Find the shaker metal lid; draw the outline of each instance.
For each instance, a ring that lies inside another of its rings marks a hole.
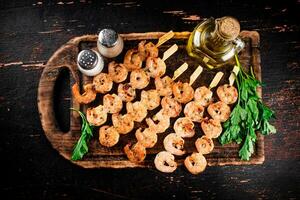
[[[94,51],[90,50],[82,50],[78,55],[77,59],[77,63],[80,64],[78,65],[84,69],[93,69],[96,65],[98,61],[98,59],[97,55]]]
[[[118,37],[118,33],[115,31],[111,29],[105,29],[101,30],[98,36],[98,42],[102,45],[106,47],[112,47],[116,45]]]

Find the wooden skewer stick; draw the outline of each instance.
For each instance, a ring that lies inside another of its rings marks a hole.
[[[238,73],[239,73],[239,67],[235,65],[229,78],[229,85],[232,86],[233,85]]]
[[[179,77],[182,73],[186,71],[188,67],[188,65],[186,62],[182,64],[179,68],[174,71],[174,74],[172,80],[174,80]]]
[[[190,77],[189,85],[191,86],[199,76],[202,72],[203,71],[203,67],[199,65],[197,68]]]
[[[219,82],[223,76],[224,73],[222,72],[218,72],[213,79],[209,86],[209,89],[211,89],[217,86]]]
[[[169,32],[160,37],[156,45],[156,47],[158,47],[162,45],[164,43],[170,39],[175,35],[173,31],[169,31]]]
[[[164,52],[162,60],[164,61],[170,57],[172,55],[178,50],[178,46],[175,44],[173,45],[172,45],[169,49]]]

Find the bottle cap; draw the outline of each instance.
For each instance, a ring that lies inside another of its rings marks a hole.
[[[111,29],[104,29],[102,30],[101,30],[98,36],[98,42],[102,45],[109,48],[110,47],[112,47],[116,45],[118,38],[118,33],[115,31]]]
[[[82,68],[88,70],[92,69],[97,65],[98,59],[97,55],[94,51],[90,50],[83,50],[78,54],[77,61],[78,65]]]
[[[218,31],[221,37],[222,37],[226,40],[231,41],[233,40],[239,35],[240,31],[240,25],[238,21],[234,18],[232,17],[226,16],[216,20],[217,21]]]

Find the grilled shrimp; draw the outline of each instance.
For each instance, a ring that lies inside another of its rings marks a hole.
[[[96,91],[97,92],[102,93],[106,93],[112,89],[113,83],[112,79],[111,78],[108,74],[104,73],[101,73],[99,74],[93,78],[93,84]]]
[[[125,55],[124,60],[124,64],[126,68],[130,71],[137,69],[140,69],[142,67],[143,57],[139,54],[138,50],[134,49],[130,49],[132,50],[128,50]]]
[[[195,174],[195,175],[200,173],[204,171],[206,167],[207,163],[207,162],[204,156],[200,153],[191,153],[193,154],[185,158],[184,164],[187,169],[190,173]]]
[[[212,102],[212,98],[213,94],[211,90],[208,88],[204,86],[203,86],[201,87],[200,87],[195,90],[194,99],[194,100],[199,102],[202,106],[206,107],[207,106]]]
[[[160,96],[158,92],[156,90],[152,89],[153,90],[144,91],[144,89],[141,93],[141,102],[145,104],[148,110],[152,110],[156,108],[160,105]]]
[[[76,82],[72,87],[72,92],[75,99],[78,103],[83,104],[87,104],[95,100],[96,96],[96,93],[94,89],[92,84],[88,84],[84,86],[84,91],[85,91],[81,96],[79,86]]]
[[[155,78],[160,77],[165,74],[166,69],[166,65],[164,61],[160,58],[148,57],[146,61],[146,69],[149,74],[152,78]]]
[[[202,154],[206,154],[210,153],[213,149],[214,148],[214,144],[212,139],[206,136],[202,136],[202,137],[197,139],[195,143],[196,148],[198,152]]]
[[[145,161],[144,160],[146,156],[146,149],[142,144],[138,142],[139,143],[134,144],[130,149],[130,146],[132,145],[128,144],[124,147],[124,151],[130,161],[135,163],[139,163],[143,161]]]
[[[147,57],[158,57],[158,48],[151,42],[146,43],[148,44],[144,44],[147,42],[145,40],[141,41],[138,45],[138,50],[140,54],[144,61]]]
[[[217,94],[220,100],[225,103],[228,104],[232,104],[236,102],[238,98],[238,93],[237,89],[233,86],[226,84],[225,85],[219,86],[217,89]]]
[[[157,133],[162,133],[166,131],[170,126],[170,117],[165,115],[163,115],[163,110],[160,110],[157,114],[153,116],[153,119],[149,118],[146,119],[146,122],[150,129]]]
[[[209,105],[207,109],[208,112],[212,118],[221,121],[219,122],[224,122],[228,119],[229,119],[231,111],[229,106],[225,103],[221,101],[219,101],[215,103]]]
[[[219,120],[211,119],[206,119],[201,122],[201,127],[205,135],[210,138],[215,138],[219,137],[219,136],[222,132],[222,128],[221,124]]]
[[[99,140],[100,144],[107,147],[111,147],[117,144],[119,140],[119,134],[114,127],[112,127],[105,125],[107,126],[102,126],[99,130]]]
[[[185,105],[184,112],[185,116],[189,118],[193,121],[195,122],[199,122],[199,124],[202,120],[204,112],[204,108],[199,102],[195,101],[193,101],[189,102],[189,103]]]
[[[156,89],[160,95],[161,96],[170,96],[172,95],[172,91],[173,81],[169,76],[166,76],[162,78],[159,77],[155,78],[155,85]]]
[[[122,101],[129,102],[133,100],[136,96],[136,92],[134,88],[133,88],[131,84],[128,83],[122,84],[123,83],[119,84],[118,89],[118,96],[121,97]]]
[[[157,142],[157,134],[152,130],[148,128],[147,128],[142,131],[142,128],[140,128],[136,131],[135,135],[139,143],[143,145],[146,148],[152,148]]]
[[[103,104],[105,109],[110,113],[119,113],[117,112],[121,111],[123,105],[122,103],[122,99],[118,96],[115,94],[106,94],[103,98]]]
[[[127,113],[131,116],[132,120],[133,120],[137,122],[141,122],[147,115],[147,109],[146,105],[141,102],[137,101],[133,103],[129,102],[128,101],[126,105]]]
[[[125,81],[127,77],[128,73],[128,71],[124,64],[120,64],[115,62],[116,61],[113,61],[108,64],[108,73],[114,82],[119,83]]]
[[[175,100],[174,98],[168,97],[163,97],[161,101],[161,103],[163,110],[163,114],[168,116],[172,118],[173,117],[177,117],[180,113],[182,111],[182,107],[180,103]]]
[[[150,80],[150,76],[142,69],[136,69],[138,70],[133,70],[130,75],[130,84],[131,84],[133,88],[139,89],[143,89],[144,88],[149,84]]]
[[[194,124],[190,118],[185,117],[181,117],[176,120],[173,127],[176,133],[177,134],[182,137],[184,138],[187,137],[193,137],[195,133],[194,126]]]
[[[194,89],[187,83],[183,83],[179,81],[179,82],[173,84],[172,89],[174,96],[175,100],[177,100],[179,102],[184,104],[192,100],[194,96]]]
[[[156,156],[154,160],[155,167],[160,171],[166,173],[171,173],[175,171],[177,167],[177,163],[175,161],[175,157],[170,153],[166,151],[160,151]]]
[[[100,105],[94,108],[88,108],[86,112],[86,116],[88,123],[94,126],[99,126],[105,123],[107,119],[107,114],[106,110],[105,110],[103,105]]]
[[[174,155],[178,155],[179,156],[185,154],[185,151],[183,150],[184,146],[184,139],[182,138],[178,135],[174,133],[169,133],[164,139],[163,143],[166,150]]]
[[[133,130],[134,126],[134,121],[132,119],[131,115],[127,114],[123,115],[121,115],[117,113],[113,114],[112,115],[112,121],[113,125],[116,129],[119,134],[126,134]]]

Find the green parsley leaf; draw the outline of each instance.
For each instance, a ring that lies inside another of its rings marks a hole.
[[[239,143],[237,144],[243,143],[238,155],[240,156],[242,160],[249,160],[254,151],[256,139],[256,132],[259,131],[263,135],[267,135],[271,133],[276,133],[276,128],[268,122],[270,119],[275,117],[273,111],[265,105],[262,102],[257,93],[257,87],[263,84],[255,78],[254,73],[252,68],[250,68],[250,74],[246,73],[243,69],[236,54],[235,56],[237,65],[240,69],[236,79],[237,87],[239,94],[238,102],[232,111],[230,119],[226,121],[223,125],[223,132],[219,139],[221,145],[233,142]]]
[[[72,160],[74,161],[82,159],[84,155],[88,152],[88,146],[87,142],[93,137],[92,128],[87,121],[85,115],[80,111],[73,108],[70,109],[77,112],[78,112],[81,117],[82,120],[81,135],[74,148],[73,151],[71,159]]]
[[[245,141],[242,147],[239,152],[239,156],[240,156],[242,160],[249,160],[251,156],[254,151],[254,142],[252,140],[250,135],[248,133],[247,135]]]

